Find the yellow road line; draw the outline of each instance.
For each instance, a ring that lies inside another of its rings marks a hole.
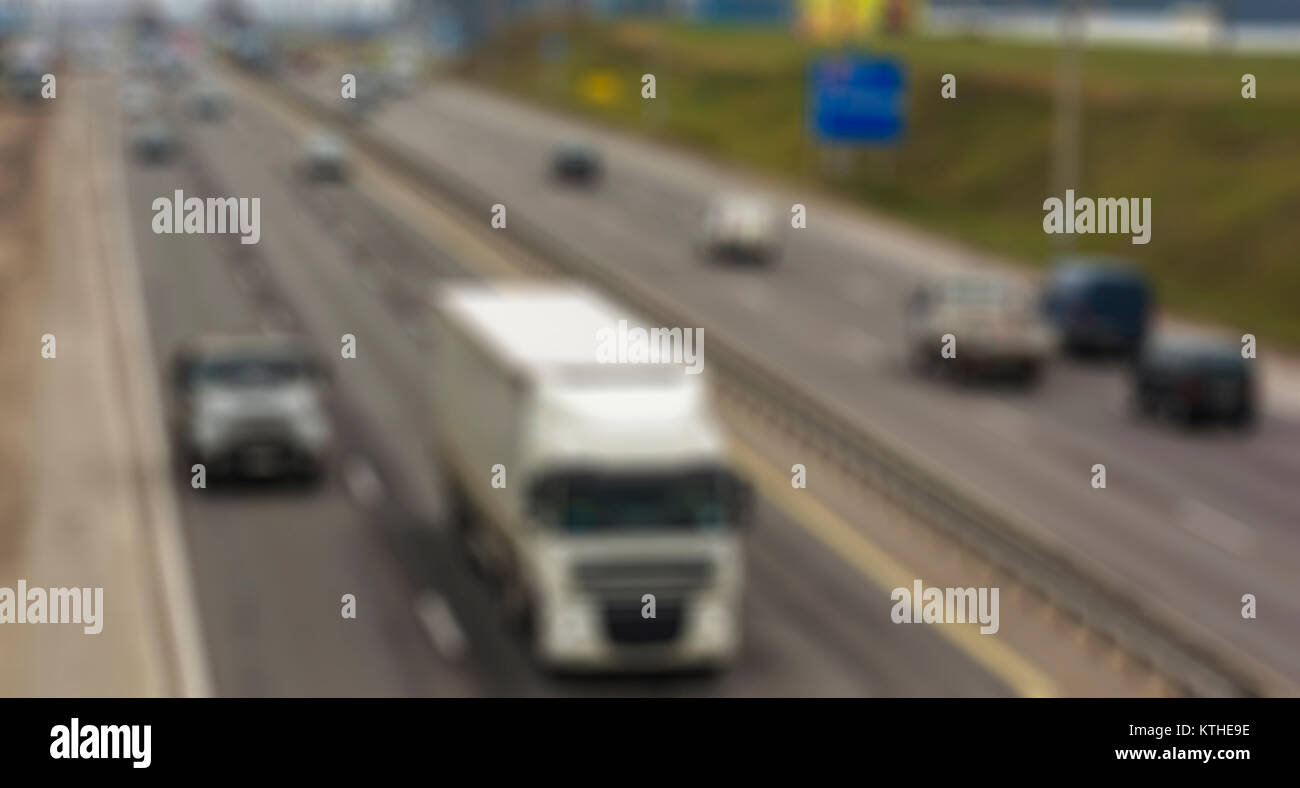
[[[460,222],[447,215],[449,208],[440,204],[437,210],[430,210],[431,196],[414,189],[386,170],[386,165],[375,161],[363,151],[357,150],[353,162],[364,165],[355,168],[359,177],[358,190],[383,198],[375,201],[385,204],[410,226],[440,243],[453,245],[474,252],[457,257],[492,269],[495,274],[503,276],[517,276],[522,274],[519,266]],[[320,126],[306,111],[288,103],[273,101],[265,93],[265,88],[235,74],[228,74],[245,96],[253,98],[265,112],[275,117],[293,133],[301,136]],[[485,216],[481,218],[486,226],[490,217]]]
[[[732,458],[737,467],[756,481],[765,496],[793,521],[856,569],[870,582],[885,591],[898,587],[910,587],[917,574],[896,561],[872,541],[807,492],[792,488],[787,474],[761,457],[757,450],[733,437]],[[1051,697],[1059,694],[1054,681],[1014,650],[991,635],[980,635],[977,626],[973,625],[943,625],[935,627],[938,633],[1021,695],[1028,697]]]
[[[916,573],[899,564],[882,549],[809,494],[790,488],[788,477],[749,446],[737,440],[733,442],[733,461],[759,483],[763,494],[795,522],[859,572],[874,585],[886,591],[899,586],[910,588]],[[401,216],[412,227],[456,248],[457,259],[493,268],[498,273],[523,274],[519,266],[428,203],[430,199],[395,180],[380,163],[368,161],[365,181],[387,194],[390,208],[395,200],[401,204]],[[936,627],[938,633],[1021,695],[1029,697],[1050,697],[1058,694],[1054,681],[994,636],[980,635],[975,625],[944,625]],[[245,92],[257,92],[259,103],[293,127],[302,128],[310,124],[302,112],[268,100],[257,86]],[[438,226],[438,233],[432,232],[431,221]],[[462,253],[472,246],[474,254]]]

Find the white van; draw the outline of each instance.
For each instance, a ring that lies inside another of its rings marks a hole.
[[[546,665],[566,668],[655,670],[726,665],[738,652],[743,564],[739,524],[748,519],[750,490],[725,467],[725,441],[704,380],[681,364],[623,364],[598,362],[598,332],[637,319],[583,286],[549,284],[453,285],[438,293],[435,359],[436,442],[454,514],[477,561],[504,580],[507,609],[527,626],[535,655]]]

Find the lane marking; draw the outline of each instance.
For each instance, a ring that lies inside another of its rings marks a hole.
[[[131,404],[141,415],[135,422],[138,445],[151,459],[143,505],[154,541],[154,561],[173,652],[176,694],[186,697],[212,697],[216,690],[205,639],[204,624],[200,616],[192,564],[174,487],[170,484],[171,453],[161,420],[144,415],[163,413],[156,372],[159,368],[150,340],[152,335],[143,290],[143,279],[128,206],[125,164],[120,155],[105,155],[104,150],[123,150],[121,125],[112,114],[102,127],[105,133],[91,135],[105,145],[91,153],[91,177],[100,196],[99,204],[108,206],[114,217],[102,216],[101,232],[111,232],[107,225],[115,224],[116,243],[101,260],[107,264],[114,256],[118,262],[108,274],[112,302],[121,337],[136,350],[126,354],[135,369],[124,373],[128,381],[133,381]],[[89,116],[92,130],[99,126],[96,113]]]
[[[892,558],[869,538],[854,528],[814,497],[790,487],[787,475],[764,459],[749,445],[733,438],[732,457],[737,467],[762,483],[758,485],[765,496],[793,522],[798,524],[865,577],[868,581],[886,593],[897,587],[910,587],[917,574]],[[1060,695],[1055,682],[1020,654],[993,636],[981,635],[975,625],[933,626],[935,631],[1023,697],[1052,697]]]
[[[1240,521],[1196,499],[1186,499],[1183,504],[1183,515],[1174,519],[1181,527],[1213,545],[1236,556],[1244,557],[1254,552],[1253,548],[1257,541],[1255,531]]]
[[[873,305],[881,299],[881,288],[875,276],[859,272],[846,284],[843,292],[853,304],[860,307]]]
[[[356,503],[364,508],[371,509],[377,508],[387,496],[386,488],[370,461],[362,455],[352,454],[347,457],[342,466],[342,479],[349,494]]]
[[[425,322],[418,320],[413,319],[404,321],[403,326],[408,335],[420,343],[424,343],[427,339]]]
[[[415,605],[415,613],[434,646],[443,657],[450,661],[457,661],[465,654],[467,643],[465,636],[450,606],[442,595],[427,590],[417,598]]]
[[[740,304],[750,311],[763,313],[767,312],[772,308],[773,292],[763,283],[758,283],[751,281],[743,281],[735,287],[734,291]]]
[[[1022,409],[999,400],[984,400],[976,405],[976,413],[977,423],[987,430],[1004,439],[1009,439],[1022,446],[1030,446],[1034,427],[1026,413]]]
[[[853,361],[863,364],[869,364],[882,358],[888,353],[884,342],[875,336],[858,327],[849,327],[841,335],[836,349],[839,354]]]
[[[789,517],[886,593],[896,586],[910,586],[915,573],[906,569],[810,495],[795,502],[785,474],[759,457],[756,451],[737,442],[733,450],[733,459],[754,476],[767,479],[763,489],[774,491],[770,499]],[[426,236],[434,234],[429,220],[447,231],[441,240],[455,250],[473,249],[473,253],[457,255],[458,260],[472,260],[500,275],[522,274],[521,268],[459,223],[448,218],[442,203],[399,182],[378,163],[366,160],[364,168],[358,168],[357,185],[368,184],[370,192],[386,192],[388,199],[377,200]],[[1059,695],[1055,683],[1019,654],[990,636],[980,635],[976,626],[936,626],[941,635],[1024,697],[1045,697]],[[447,633],[448,621],[458,634],[459,628],[444,599],[430,593],[417,602],[417,612],[432,637],[455,638]],[[260,92],[246,86],[245,93],[258,92],[257,100],[289,126],[301,124],[283,105],[272,105]],[[487,279],[489,285],[501,284]],[[870,334],[860,333],[877,342]]]
[[[458,261],[471,260],[499,275],[518,275],[520,268],[511,262],[506,254],[478,236],[457,218],[467,215],[464,210],[456,211],[449,207],[444,200],[425,189],[416,190],[389,172],[386,165],[376,161],[368,154],[358,148],[353,148],[356,177],[352,184],[360,191],[371,195],[374,202],[385,206],[410,227],[419,228],[424,235],[442,244],[449,243],[472,251],[471,255],[455,256]],[[319,124],[309,119],[305,111],[282,102],[273,101],[264,93],[264,89],[237,75],[227,74],[243,95],[252,97],[268,114],[278,118],[282,125],[301,134]],[[488,226],[490,217],[483,215],[483,228]]]

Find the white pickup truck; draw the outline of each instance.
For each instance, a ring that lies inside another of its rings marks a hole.
[[[545,667],[582,670],[656,670],[721,667],[733,660],[739,644],[743,556],[738,526],[749,519],[750,489],[725,467],[726,444],[704,378],[678,363],[600,363],[597,335],[631,316],[581,285],[548,284],[448,285],[436,297],[435,438],[453,514],[477,563],[502,580],[508,613],[525,627],[534,654]]]

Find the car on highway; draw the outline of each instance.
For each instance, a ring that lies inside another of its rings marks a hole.
[[[1190,425],[1198,423],[1222,422],[1241,427],[1252,425],[1256,412],[1256,390],[1254,360],[1243,357],[1240,345],[1184,336],[1162,336],[1154,338],[1143,350],[1133,367],[1132,378],[1133,399],[1137,414],[1146,417],[1160,417],[1179,424]]]
[[[914,291],[907,302],[904,321],[907,347],[914,366],[926,372],[940,371],[946,364],[954,372],[967,376],[993,376],[1010,374],[1027,383],[1037,380],[1052,350],[1053,334],[1050,326],[1039,313],[1033,291],[1028,287],[1006,277],[994,275],[960,275],[925,284]],[[947,346],[952,355],[944,354]]]
[[[601,158],[597,150],[592,146],[574,143],[560,146],[553,153],[551,164],[551,174],[558,182],[577,185],[592,185],[601,178],[603,170]]]
[[[327,130],[316,130],[304,138],[302,145],[302,170],[306,177],[312,180],[342,180],[346,177],[348,148],[345,139],[338,133]]]
[[[1065,261],[1054,270],[1044,286],[1041,305],[1044,313],[1056,328],[1063,349],[1072,353],[1116,353],[1131,356],[1139,351],[1146,336],[1154,301],[1152,289],[1145,276],[1130,264],[1120,261],[1078,259]]]
[[[394,46],[389,53],[382,71],[382,78],[386,94],[395,98],[404,98],[413,95],[416,89],[420,75],[422,60],[422,56],[418,47]]]
[[[242,67],[254,73],[267,74],[276,73],[280,69],[284,59],[283,52],[278,43],[274,41],[267,30],[249,27],[236,34],[233,43],[233,57]]]
[[[433,354],[435,438],[453,518],[475,563],[501,582],[509,615],[529,637],[529,651],[544,667],[570,671],[660,671],[724,667],[735,658],[740,643],[743,554],[740,526],[749,521],[749,487],[728,469],[727,441],[703,377],[680,363],[601,363],[601,331],[609,342],[629,313],[585,287],[561,283],[505,286],[447,285],[435,296],[436,349]]]
[[[222,85],[212,79],[200,79],[194,86],[190,93],[189,104],[191,112],[199,119],[213,121],[220,120],[228,112],[230,105],[229,95]]]
[[[760,197],[740,194],[724,194],[713,199],[706,210],[703,222],[701,243],[705,254],[711,257],[766,262],[776,259],[782,251],[784,241],[782,220],[771,202]]]
[[[173,159],[179,153],[179,141],[175,130],[171,124],[159,116],[139,121],[133,126],[130,135],[130,145],[138,160],[147,164],[163,164]]]
[[[54,49],[48,40],[33,38],[11,43],[4,62],[5,81],[9,92],[16,97],[28,102],[36,102],[41,99],[44,76],[54,70]]]
[[[328,466],[334,437],[324,404],[324,373],[321,364],[301,341],[292,337],[252,334],[204,336],[180,345],[173,354],[171,365],[171,410],[174,432],[188,471],[194,463],[203,463],[209,477],[295,477],[306,480],[319,479]]]

